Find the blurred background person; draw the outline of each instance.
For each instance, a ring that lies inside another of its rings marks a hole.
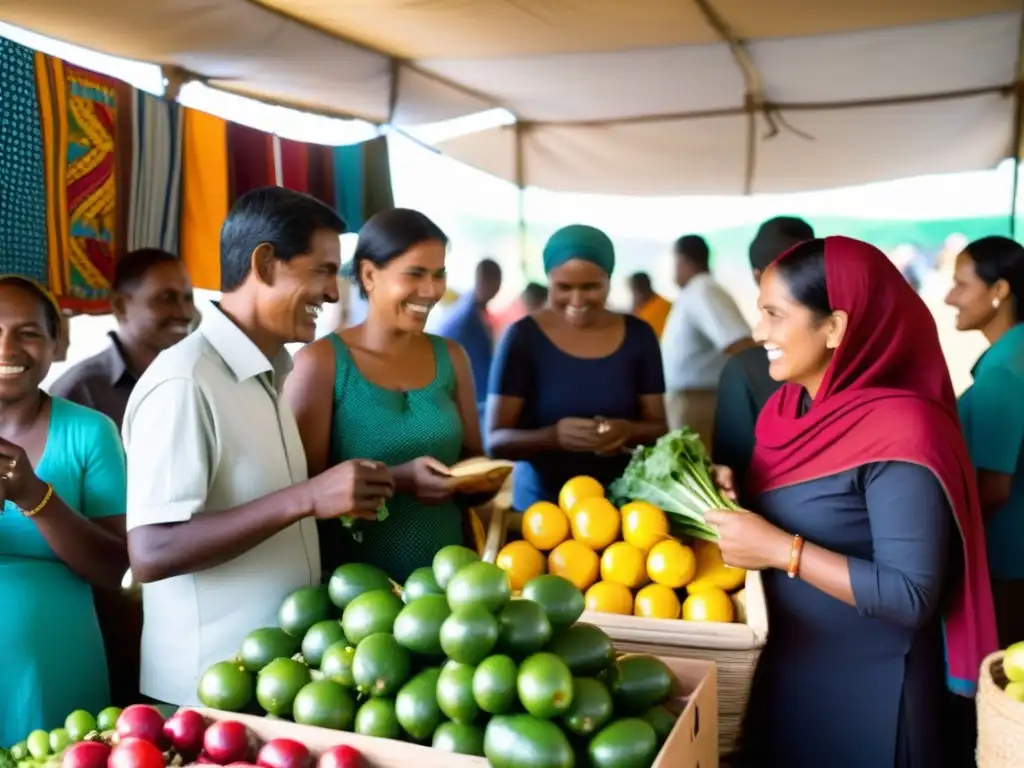
[[[728,357],[753,345],[750,328],[730,294],[714,279],[710,271],[710,253],[706,241],[698,235],[684,235],[674,243],[675,278],[680,291],[672,306],[661,340],[666,386],[666,411],[670,430],[688,426],[700,436],[706,447],[710,450],[714,421],[716,394],[720,376]]]
[[[957,310],[957,330],[981,332],[990,345],[972,369],[973,383],[959,398],[958,407],[965,438],[977,476],[981,504],[986,523],[987,548],[1001,647],[1024,639],[1024,460],[1024,247],[1012,239],[994,235],[969,243],[956,259],[954,283],[945,301]]]
[[[754,430],[758,416],[763,406],[782,384],[770,377],[768,354],[762,345],[755,345],[740,351],[728,358],[723,368],[718,387],[711,452],[714,462],[733,469],[737,491],[743,496],[746,487],[746,476],[754,446]],[[814,238],[814,230],[804,219],[784,216],[770,219],[760,226],[749,248],[749,261],[754,282],[759,285],[764,270],[783,253],[798,244]]]
[[[649,273],[644,272],[637,272],[629,277],[629,287],[632,299],[632,311],[634,315],[651,325],[659,339],[661,338],[672,304],[666,299],[654,291]]]

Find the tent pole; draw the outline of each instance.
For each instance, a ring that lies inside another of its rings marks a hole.
[[[1009,231],[1011,239],[1016,237],[1016,215],[1020,178],[1020,168],[1022,156],[1022,147],[1024,123],[1024,98],[1021,79],[1024,74],[1024,0],[1020,4],[1020,11],[1021,15],[1018,36],[1018,54],[1016,70],[1016,82],[1014,92],[1014,102],[1015,106],[1013,135],[1014,147],[1014,158],[1012,188],[1009,213]]]
[[[528,273],[527,239],[527,233],[525,203],[525,165],[523,149],[523,123],[518,120],[514,124],[514,163],[515,181],[517,189],[517,232],[520,266],[521,271],[524,278]]]

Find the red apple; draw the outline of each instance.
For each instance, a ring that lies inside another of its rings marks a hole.
[[[167,742],[184,757],[191,758],[197,756],[202,749],[204,736],[207,725],[205,718],[194,710],[182,709],[177,712],[163,724],[163,735]]]
[[[62,768],[105,768],[112,749],[102,742],[84,741],[73,744],[65,751],[61,764]]]
[[[276,738],[267,742],[259,751],[256,762],[264,768],[310,768],[313,761],[310,751],[302,744],[294,740],[285,738]]]
[[[338,745],[323,751],[318,761],[317,768],[364,768],[365,764],[362,754],[354,748],[348,745]]]
[[[151,742],[137,737],[128,737],[120,739],[119,743],[111,752],[107,762],[107,768],[164,768],[164,755],[157,746]]]
[[[248,729],[243,724],[236,721],[221,721],[211,724],[204,733],[203,746],[205,754],[219,765],[227,765],[234,762],[246,762],[252,751],[252,745]]]
[[[123,710],[116,723],[116,731],[120,740],[131,737],[139,738],[158,746],[163,744],[163,734],[164,718],[156,708],[148,705],[131,705]]]

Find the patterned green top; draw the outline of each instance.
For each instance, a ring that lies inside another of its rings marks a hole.
[[[373,459],[394,466],[428,455],[450,466],[461,458],[463,429],[456,401],[456,377],[444,338],[428,335],[434,354],[436,373],[432,382],[423,388],[407,391],[387,390],[372,383],[361,374],[343,340],[332,333],[336,364],[332,417],[330,465],[357,458]],[[426,506],[408,494],[396,494],[388,503],[388,516],[381,522],[359,522],[362,538],[358,543],[338,521],[321,521],[319,525],[323,569],[328,573],[344,562],[368,562],[380,567],[401,584],[416,567],[430,565],[435,553],[445,545],[463,543],[461,510],[451,501],[438,506]]]

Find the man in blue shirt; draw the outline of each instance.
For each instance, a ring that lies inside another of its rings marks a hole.
[[[459,343],[467,353],[472,369],[479,411],[482,419],[494,346],[493,331],[487,317],[487,306],[500,290],[502,279],[501,267],[492,259],[482,259],[476,268],[474,289],[460,300],[444,320],[438,330],[438,334]]]

